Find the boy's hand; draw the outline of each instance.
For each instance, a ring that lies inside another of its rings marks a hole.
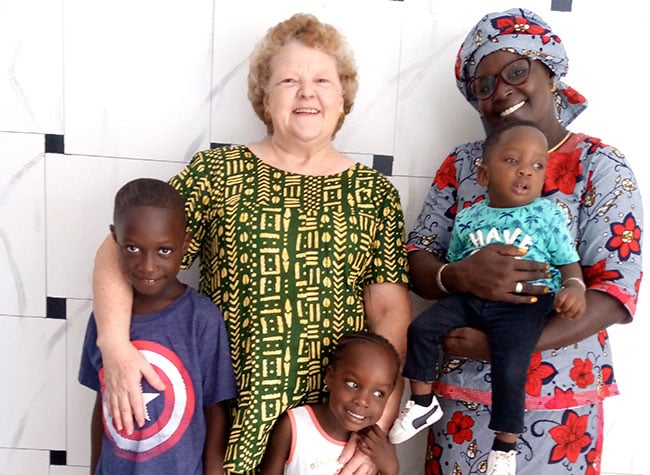
[[[579,283],[569,282],[556,295],[554,303],[556,313],[562,318],[571,319],[577,319],[583,317],[586,311],[586,301],[585,290]]]
[[[387,435],[379,426],[375,424],[364,429],[358,432],[359,436],[358,450],[368,456],[374,463],[380,475],[397,475],[399,471],[399,464],[396,451],[395,446],[389,442]]]
[[[145,411],[140,382],[143,377],[156,389],[162,392],[165,388],[164,383],[150,364],[130,342],[122,347],[113,347],[102,351],[102,355],[104,374],[104,396],[113,421],[118,430],[124,430],[129,436],[134,430],[134,419],[139,428],[145,424]]]

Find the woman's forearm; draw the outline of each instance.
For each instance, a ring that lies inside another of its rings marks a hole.
[[[629,316],[627,311],[618,300],[606,293],[589,289],[586,294],[587,304],[586,314],[581,319],[571,320],[565,319],[554,315],[546,325],[535,350],[541,351],[569,346],[597,333],[613,324],[625,321]]]
[[[440,297],[445,294],[439,287],[436,282],[436,276],[443,264],[435,255],[426,251],[419,250],[408,253],[409,270],[409,274],[414,292],[424,299],[435,299]]]
[[[131,287],[125,278],[120,268],[116,244],[110,234],[100,246],[96,255],[93,274],[94,314],[96,320],[98,331],[97,345],[102,351],[116,344],[124,343],[129,341],[129,330],[133,297]]]

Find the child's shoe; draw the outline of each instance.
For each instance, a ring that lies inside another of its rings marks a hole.
[[[419,432],[432,425],[442,417],[442,411],[438,402],[434,394],[431,404],[428,406],[423,406],[416,404],[411,399],[407,402],[404,408],[400,413],[394,423],[389,433],[389,441],[393,444],[399,444],[411,438]]]
[[[488,457],[487,471],[487,475],[516,475],[516,455],[517,453],[514,449],[507,452],[491,450]]]

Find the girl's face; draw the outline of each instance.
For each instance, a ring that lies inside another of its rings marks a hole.
[[[368,342],[361,342],[348,348],[337,363],[328,367],[325,380],[330,389],[330,395],[328,409],[328,418],[333,425],[346,432],[354,432],[375,424],[381,417],[389,397],[394,388],[397,375],[397,369],[393,355],[386,349]]]
[[[530,62],[530,71],[528,77],[522,84],[512,85],[501,79],[502,72],[509,77],[508,72],[517,59],[523,59],[521,55],[501,50],[492,53],[482,59],[475,72],[475,77],[486,76],[495,76],[500,77],[497,81],[493,94],[486,98],[478,100],[479,112],[490,127],[494,128],[505,122],[520,119],[530,120],[544,130],[548,130],[557,125],[554,97],[551,91],[553,84],[552,74],[546,66],[539,61],[534,60]]]

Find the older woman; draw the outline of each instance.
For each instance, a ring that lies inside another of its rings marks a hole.
[[[321,23],[312,15],[298,14],[270,29],[251,57],[248,96],[269,134],[259,142],[196,153],[189,165],[170,182],[185,195],[189,226],[194,237],[184,263],[188,265],[198,256],[201,260],[200,290],[219,305],[226,321],[239,391],[225,463],[227,473],[243,473],[254,469],[262,457],[270,428],[286,408],[322,399],[322,375],[330,350],[344,332],[366,328],[388,338],[401,353],[405,347],[405,332],[410,319],[402,209],[397,191],[383,175],[353,161],[333,148],[332,139],[352,107],[357,89],[357,75],[353,57],[341,35],[332,26]],[[137,388],[141,374],[161,390],[161,382],[128,342],[127,328],[130,314],[129,290],[118,276],[114,247],[106,241],[98,253],[95,275],[95,309],[100,331],[99,343],[104,359],[107,402],[117,424],[130,432],[134,419],[143,424],[142,403]],[[401,391],[396,391],[382,426],[387,430],[397,410]]]
[[[534,121],[545,133],[550,146],[544,196],[563,207],[580,256],[587,288],[587,314],[581,321],[569,321],[552,315],[540,339],[528,370],[525,427],[516,446],[517,474],[597,473],[602,447],[602,399],[618,393],[612,369],[612,355],[606,330],[609,325],[631,321],[634,314],[641,277],[641,200],[633,173],[623,155],[597,138],[567,130],[567,126],[586,106],[585,98],[559,80],[566,74],[568,62],[562,41],[537,14],[523,9],[513,9],[484,16],[468,35],[457,54],[456,75],[459,90],[479,112],[488,130],[516,118]],[[408,242],[410,272],[415,290],[425,298],[436,298],[450,292],[464,292],[492,300],[525,303],[542,289],[528,283],[545,275],[546,264],[519,259],[520,251],[505,244],[493,244],[463,260],[445,265],[443,261],[456,211],[486,198],[486,190],[477,183],[476,173],[482,142],[461,144],[447,157],[437,173]],[[465,327],[449,333],[444,346],[450,356],[444,360],[435,393],[442,394],[443,419],[434,426],[429,442],[427,473],[484,473],[494,434],[488,428],[491,404],[489,350],[484,333]],[[507,467],[493,473],[515,473]]]

